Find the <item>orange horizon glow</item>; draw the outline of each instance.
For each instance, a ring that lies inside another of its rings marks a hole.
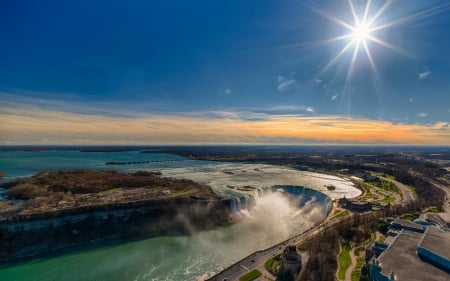
[[[247,120],[226,118],[221,119],[165,115],[151,115],[143,117],[111,117],[35,109],[17,109],[5,112],[0,112],[0,118],[5,121],[0,124],[0,144],[6,145],[11,144],[383,144],[428,145],[450,145],[450,126],[445,121],[427,125],[395,123],[384,121],[351,118],[340,116],[317,116],[273,115],[261,120],[251,121]]]

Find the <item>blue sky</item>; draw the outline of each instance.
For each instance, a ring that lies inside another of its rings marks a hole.
[[[62,127],[70,121],[74,127],[80,125],[73,116],[104,118],[103,122],[122,122],[121,118],[141,120],[144,127],[152,118],[177,117],[181,123],[188,117],[199,121],[236,120],[247,124],[251,128],[256,122],[282,118],[288,124],[295,117],[311,120],[345,120],[387,123],[391,126],[420,126],[424,129],[438,127],[439,141],[432,132],[428,142],[443,144],[449,135],[450,104],[450,5],[445,1],[400,0],[394,1],[371,1],[367,14],[369,19],[382,11],[369,28],[384,27],[369,33],[379,42],[365,38],[371,61],[361,43],[358,53],[353,44],[341,57],[333,60],[353,37],[333,41],[329,40],[353,32],[338,22],[337,18],[355,27],[349,1],[285,1],[269,0],[247,1],[221,0],[197,1],[45,1],[5,1],[0,2],[0,114],[4,120],[15,120],[14,126],[0,123],[2,143],[65,143],[74,138],[71,132],[59,133],[45,131],[45,116],[56,116],[53,126]],[[129,131],[123,141],[133,143],[184,142],[183,135],[172,134],[172,138],[140,138]],[[331,139],[315,137],[301,131],[297,137],[285,136],[289,142],[340,142],[339,137]],[[116,137],[105,132],[102,137],[79,129],[87,141],[110,143]],[[254,136],[243,129],[247,139],[231,143],[273,141],[270,134]],[[200,137],[185,142],[221,142],[222,136],[215,137],[199,131]],[[353,0],[352,4],[358,17],[362,19],[368,1]],[[35,134],[19,133],[37,127]],[[341,142],[358,142],[357,137],[354,141],[343,138]],[[276,142],[284,142],[281,132]],[[393,144],[406,142],[392,139]],[[155,129],[148,136],[161,132]],[[420,139],[419,143],[427,143],[427,139]]]

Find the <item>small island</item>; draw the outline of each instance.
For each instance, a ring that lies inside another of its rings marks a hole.
[[[73,170],[69,171],[42,172],[33,176],[1,184],[7,191],[7,199],[0,202],[0,261],[7,261],[19,258],[29,257],[107,239],[135,236],[145,236],[185,234],[229,223],[230,202],[217,196],[209,186],[184,179],[163,178],[159,172],[139,171],[132,173],[124,173],[112,171]]]

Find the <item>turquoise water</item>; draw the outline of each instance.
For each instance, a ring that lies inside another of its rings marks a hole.
[[[271,191],[274,181],[284,185],[282,174],[286,177],[286,173],[273,166],[222,163],[192,160],[168,162],[155,162],[143,164],[108,166],[104,162],[114,161],[121,162],[174,160],[184,160],[180,157],[161,153],[147,154],[136,152],[92,152],[62,151],[32,152],[0,151],[0,170],[6,174],[6,180],[18,177],[31,175],[43,170],[71,169],[80,168],[90,169],[149,170],[161,170],[165,176],[189,178],[212,185],[217,193],[231,197],[244,195],[231,190],[225,186],[250,183],[259,188],[264,188],[265,195],[249,194],[256,197],[256,206],[251,210],[242,210],[236,214],[239,222],[231,226],[198,233],[189,236],[169,237],[158,237],[112,246],[80,250],[57,256],[35,259],[30,261],[0,266],[0,280],[4,281],[15,280],[19,281],[32,280],[66,280],[70,281],[89,280],[195,280],[212,274],[255,251],[268,247],[308,228],[316,221],[325,218],[329,205],[329,198],[316,191],[294,186],[285,186],[285,192]],[[292,198],[296,198],[296,203],[292,203]],[[273,177],[280,174],[280,178]],[[265,180],[264,175],[270,180]]]
[[[190,160],[174,155],[158,153],[139,153],[138,151],[118,152],[90,152],[68,151],[41,151],[37,152],[0,150],[0,170],[6,175],[0,182],[9,180],[16,177],[31,176],[38,172],[62,169],[107,169],[120,170],[124,171],[138,169],[157,169],[201,165],[208,163],[208,161],[196,161]],[[105,165],[106,162],[128,162],[161,161],[163,160],[186,160],[179,162],[159,162],[139,164],[123,165]]]

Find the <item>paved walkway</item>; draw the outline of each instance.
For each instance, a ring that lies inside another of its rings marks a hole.
[[[354,249],[354,247],[350,250],[349,254],[350,253],[351,260],[351,264],[347,270],[345,276],[345,280],[347,281],[351,281],[351,277],[352,273],[354,270],[356,266],[356,258],[354,254],[355,247]]]

